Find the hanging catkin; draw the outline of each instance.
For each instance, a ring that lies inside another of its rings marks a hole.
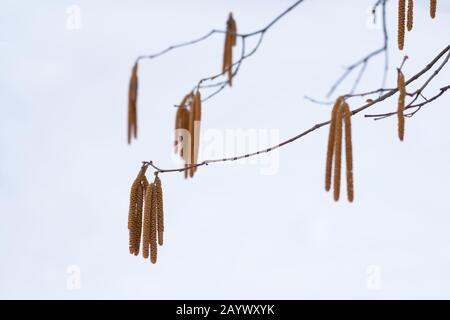
[[[230,38],[228,34],[228,32],[225,37],[224,49],[223,58],[223,62],[222,71],[223,75],[227,70],[228,64],[228,58],[230,43]]]
[[[353,178],[353,165],[352,144],[351,121],[351,113],[348,105],[345,101],[342,106],[343,117],[344,121],[345,129],[345,139],[346,161],[346,167],[347,189],[347,196],[349,202],[353,202],[354,197]]]
[[[145,173],[149,165],[144,165],[141,169],[133,183],[131,187],[130,194],[130,199],[128,219],[129,239],[129,249],[131,254],[137,255],[139,250],[136,240],[140,231],[137,230],[140,229],[138,220],[139,210],[142,216],[142,205],[141,196],[143,196],[143,182],[145,177]]]
[[[405,79],[403,74],[401,70],[398,70],[398,81],[397,79],[398,85],[399,94],[398,103],[397,115],[398,119],[398,134],[400,141],[404,141],[405,121],[404,115],[405,103],[406,92],[405,83]]]
[[[233,61],[232,52],[233,48],[236,44],[236,34],[237,30],[236,23],[233,17],[232,13],[230,13],[227,22],[227,27],[226,32],[224,49],[223,62],[222,73],[228,72],[228,84],[232,87],[233,67],[232,69]]]
[[[430,0],[430,15],[432,19],[433,17],[433,20],[436,16],[437,4],[437,0]]]
[[[164,241],[163,239],[164,227],[164,217],[163,194],[161,181],[156,171],[154,183],[149,184],[145,174],[146,170],[150,164],[146,163],[142,167],[138,175],[132,185],[130,195],[130,204],[128,220],[128,228],[130,233],[129,240],[130,253],[135,255],[139,254],[141,242],[141,234],[142,236],[142,251],[144,259],[150,257],[150,262],[157,263],[157,248],[158,244],[162,246]]]
[[[200,135],[201,113],[201,94],[199,90],[197,90],[197,91],[194,98],[195,99],[194,108],[194,116],[195,126],[194,130],[195,134],[194,143],[194,163],[197,164],[198,162],[199,147],[200,141]],[[198,167],[193,167],[193,172],[195,173],[196,172]]]
[[[405,1],[407,0],[398,0],[398,46],[399,50],[403,50],[404,46],[405,36],[405,6],[406,8]]]
[[[186,129],[184,132],[182,140],[182,151],[181,155],[184,161],[186,168],[190,167],[191,162],[192,164],[193,146],[194,124],[193,105],[194,101],[193,100],[193,93],[189,100],[189,108],[187,112],[185,121]],[[190,175],[190,168],[184,171],[185,178],[188,178]]]
[[[132,137],[137,138],[137,102],[136,104],[137,99],[138,81],[137,72],[138,66],[137,61],[133,67],[129,85],[128,109],[128,129],[127,127],[128,133],[127,138],[128,144],[130,144]]]
[[[144,259],[149,257],[150,241],[150,230],[151,226],[150,224],[151,220],[150,215],[151,217],[151,206],[152,196],[153,184],[148,184],[145,191],[144,210],[144,214],[143,235],[142,250]]]
[[[327,153],[326,166],[326,170],[325,187],[326,191],[329,191],[331,186],[332,167],[334,151],[335,141],[336,116],[336,115],[341,106],[343,101],[343,97],[338,97],[336,101],[332,110],[331,117],[329,134],[328,141]]]
[[[156,194],[157,212],[157,225],[158,239],[158,243],[161,247],[163,244],[164,222],[164,217],[163,198],[163,194],[161,182],[160,178],[156,175],[155,178],[154,182]]]
[[[140,250],[140,246],[142,230],[142,217],[144,201],[145,191],[148,184],[148,182],[145,176],[146,175],[144,175],[140,183],[138,190],[137,199],[136,214],[135,221],[134,244],[135,250],[134,255],[138,255]]]
[[[408,0],[408,4],[407,19],[407,30],[410,31],[412,30],[413,26],[413,16],[414,4],[413,0]]]
[[[335,121],[335,145],[334,150],[335,148],[334,163],[334,200],[338,202],[340,194],[341,172],[341,165],[342,143],[342,103],[337,111]]]
[[[153,264],[157,262],[157,196],[156,187],[154,183],[152,183],[152,196],[151,200],[150,219],[150,259]]]
[[[232,67],[233,63],[233,53],[232,49],[236,44],[236,33],[237,31],[236,24],[233,18],[232,13],[230,13],[229,18],[229,29],[231,33],[230,36],[229,60],[228,62],[229,66],[228,71],[228,79],[230,87],[232,86],[233,71]]]
[[[194,172],[194,167],[192,166],[195,162],[195,156],[194,151],[196,135],[195,128],[195,117],[196,101],[194,93],[192,93],[190,104],[190,108],[189,129],[190,137],[189,142],[190,140],[189,148],[190,152],[189,153],[190,155],[188,164],[191,166],[189,170],[189,175],[192,179]]]
[[[128,219],[129,239],[129,250],[131,254],[135,254],[135,241],[134,243],[136,228],[136,208],[138,201],[138,190],[140,186],[140,180],[136,179],[133,183],[131,188],[130,197],[130,202]]]
[[[141,181],[140,172],[138,176],[133,183],[131,188],[130,195],[130,202],[128,219],[129,239],[129,249],[131,254],[135,254],[135,244],[136,222],[136,209],[138,202],[138,197],[139,189]]]

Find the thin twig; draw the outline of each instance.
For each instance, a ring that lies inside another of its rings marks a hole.
[[[387,29],[386,8],[386,4],[387,0],[378,0],[375,4],[372,10],[375,16],[377,7],[381,5],[382,15],[383,42],[383,46],[367,55],[350,66],[346,67],[344,72],[337,80],[332,86],[326,95],[328,99],[349,75],[357,68],[361,66],[360,72],[357,77],[353,85],[352,90],[350,93],[351,94],[355,91],[361,80],[365,72],[367,64],[371,59],[380,54],[384,53],[385,58],[383,78],[382,83],[382,87],[384,87],[386,82],[389,62],[388,61],[388,40],[389,38]]]

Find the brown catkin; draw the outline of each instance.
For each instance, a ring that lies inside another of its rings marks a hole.
[[[233,65],[233,35],[230,34],[229,37],[228,57],[227,62],[227,69],[228,79],[228,83],[231,88],[232,84],[233,68],[232,63]],[[229,32],[231,32],[231,28],[229,28]]]
[[[195,96],[193,93],[190,106],[191,107],[190,128],[190,163],[191,167],[189,171],[189,174],[191,178],[193,177],[194,173],[194,167],[191,166],[195,163],[195,151],[194,153],[195,145],[196,133],[195,126],[195,122],[196,114],[195,116],[196,109],[196,105],[197,99],[196,101]]]
[[[138,189],[140,184],[140,180],[135,180],[132,185],[130,193],[130,202],[128,219],[129,239],[129,250],[131,254],[134,254],[135,250],[134,236],[136,227],[135,217],[136,213],[136,207],[138,200]]]
[[[181,143],[180,151],[180,155],[186,162],[186,156],[188,153],[186,150],[188,146],[189,138],[189,119],[190,117],[188,108],[184,108],[184,111],[182,117],[182,128],[180,136],[180,145]]]
[[[137,256],[139,253],[140,249],[140,245],[142,230],[142,218],[144,199],[144,191],[148,182],[145,177],[141,181],[138,189],[137,198],[136,213],[135,217],[135,221],[134,244],[134,249],[135,247],[134,254]]]
[[[232,87],[233,67],[232,69],[233,63],[233,51],[232,53],[233,48],[236,44],[236,36],[237,28],[236,23],[233,17],[232,13],[230,13],[227,21],[227,25],[224,49],[224,54],[222,71],[223,75],[226,71],[228,75],[228,84]]]
[[[340,194],[341,172],[341,164],[342,142],[342,107],[337,110],[335,121],[335,139],[334,137],[335,142],[334,169],[334,200],[338,202]]]
[[[232,67],[233,61],[232,52],[232,48],[230,45],[229,54],[229,60],[228,65],[229,63],[228,72],[228,83],[230,87],[232,86],[233,70],[233,65]]]
[[[330,190],[331,184],[332,167],[334,151],[335,139],[335,125],[336,125],[335,121],[337,112],[340,108],[343,101],[343,97],[339,97],[336,101],[331,114],[330,128],[329,133],[327,150],[326,169],[325,186],[325,190],[328,191]]]
[[[405,99],[406,95],[405,80],[403,73],[399,70],[398,71],[398,88],[399,92],[398,105],[397,113],[398,121],[398,134],[400,141],[404,141],[405,123],[404,113],[405,105]]]
[[[197,90],[196,95],[195,93],[194,116],[195,125],[194,129],[195,133],[194,146],[194,163],[196,164],[198,161],[199,147],[200,139],[200,135],[201,113],[201,95],[200,91]],[[196,172],[198,167],[194,167],[194,173]]]
[[[138,69],[138,65],[136,61],[133,67],[129,85],[128,109],[128,137],[127,135],[128,144],[130,144],[133,135],[136,140],[137,136],[137,110],[136,103],[137,99],[138,81],[137,73]]]
[[[405,1],[407,0],[398,0],[398,46],[399,50],[403,50],[404,46],[405,38],[405,6],[406,8]]]
[[[353,159],[352,144],[351,121],[351,113],[348,104],[344,101],[342,108],[343,115],[345,128],[345,139],[346,161],[346,167],[347,189],[347,197],[349,202],[353,202],[354,197],[353,176]]]
[[[130,194],[130,199],[128,220],[129,238],[129,249],[131,254],[135,254],[139,250],[136,243],[136,240],[138,233],[139,226],[138,221],[138,217],[139,205],[141,206],[140,209],[142,213],[142,204],[140,198],[140,194],[142,191],[143,181],[146,181],[145,177],[145,173],[149,165],[144,165],[141,169],[134,181],[131,187]]]
[[[144,206],[144,215],[143,234],[142,249],[144,259],[149,257],[150,241],[150,216],[151,212],[152,190],[152,184],[148,184],[146,187],[145,191]]]
[[[229,48],[231,48],[231,39],[229,34],[227,33],[225,37],[224,51],[223,58],[223,64],[222,71],[223,75],[227,70],[228,68],[229,54]]]
[[[158,243],[161,247],[163,244],[164,222],[164,216],[163,199],[163,195],[162,186],[160,178],[156,175],[155,177],[155,181],[154,181],[156,193],[157,209],[157,225],[158,239]]]
[[[192,94],[189,105],[188,117],[187,122],[187,129],[186,133],[183,138],[183,151],[184,149],[183,157],[186,166],[190,167],[191,163],[192,163],[193,151],[194,128],[194,114],[193,105],[194,103],[193,94]],[[185,178],[187,178],[192,175],[191,174],[191,170],[187,169],[185,173]]]
[[[413,16],[414,4],[413,0],[408,0],[408,4],[407,19],[407,30],[410,31],[413,29]]]
[[[433,20],[436,16],[437,4],[437,0],[430,0],[430,15],[432,19],[433,17]]]
[[[157,201],[156,188],[154,183],[151,184],[152,188],[151,208],[150,211],[150,259],[152,263],[156,263],[157,259]]]

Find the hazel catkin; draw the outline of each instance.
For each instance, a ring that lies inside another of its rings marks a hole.
[[[133,182],[131,189],[130,196],[130,202],[128,219],[129,239],[129,250],[131,254],[135,254],[135,244],[136,222],[136,208],[138,201],[138,190],[140,182],[140,180],[138,181]]]
[[[137,101],[138,79],[137,75],[138,67],[138,63],[136,62],[133,67],[129,85],[128,106],[128,115],[127,138],[128,144],[130,144],[132,137],[137,138]]]
[[[351,121],[351,113],[348,105],[345,101],[342,106],[343,117],[345,129],[345,139],[346,161],[346,168],[347,190],[347,197],[349,202],[353,202],[354,197],[353,176],[353,157],[352,144]]]
[[[134,253],[137,257],[138,253],[139,255],[142,230],[142,217],[144,201],[144,196],[145,190],[148,184],[148,182],[145,176],[144,175],[142,179],[140,182],[137,195],[136,213],[135,217],[135,221],[134,244],[134,249],[135,247]]]
[[[430,0],[430,15],[432,19],[433,17],[433,20],[436,16],[437,4],[437,0]]]
[[[180,146],[181,144],[180,151],[180,156],[186,161],[188,153],[189,141],[190,137],[189,136],[189,129],[190,111],[186,108],[184,108],[184,110],[182,118],[182,128],[180,138]]]
[[[398,70],[398,80],[397,78],[399,94],[398,103],[397,113],[398,121],[398,134],[400,141],[404,141],[405,123],[404,113],[405,107],[405,101],[406,95],[405,80],[404,75],[401,70]]]
[[[156,188],[154,183],[151,184],[152,188],[151,208],[150,211],[150,260],[154,265],[157,261],[157,201]]]
[[[192,92],[191,101],[190,99],[189,130],[189,159],[188,163],[190,167],[189,170],[189,177],[193,177],[194,171],[193,163],[194,164],[195,163],[194,146],[195,134],[196,136],[195,127],[195,108],[196,100],[194,95]]]
[[[405,36],[405,8],[406,6],[405,1],[407,0],[398,0],[398,46],[399,50],[403,50],[404,46]]]
[[[129,249],[130,253],[136,255],[139,250],[138,245],[136,241],[138,234],[140,238],[140,228],[138,219],[139,209],[142,214],[142,209],[141,194],[143,191],[143,181],[146,181],[145,177],[145,173],[149,165],[143,165],[140,170],[131,187],[130,194],[129,211],[128,218],[129,240]]]
[[[231,46],[230,37],[228,33],[228,31],[225,37],[224,49],[223,58],[223,62],[222,71],[223,75],[227,71],[229,63],[229,50]]]
[[[160,178],[159,178],[156,174],[154,182],[156,195],[157,213],[157,227],[158,239],[158,243],[161,247],[163,244],[164,222],[164,215],[163,198],[163,194],[161,182]]]
[[[327,152],[325,182],[325,190],[328,191],[330,190],[331,184],[332,168],[334,152],[335,140],[336,116],[337,113],[340,108],[343,101],[343,97],[338,97],[333,107],[331,115],[330,128],[329,132]]]
[[[195,134],[194,139],[194,164],[197,164],[198,162],[199,147],[200,141],[200,136],[201,114],[201,94],[199,90],[198,89],[194,97],[195,101],[194,108],[194,130]],[[193,167],[193,172],[195,173],[196,172],[198,167]]]
[[[413,18],[414,4],[413,0],[408,0],[407,17],[407,30],[410,31],[413,29]]]
[[[148,184],[145,189],[144,212],[143,237],[142,244],[142,250],[144,259],[149,257],[150,243],[150,237],[151,219],[150,221],[152,196],[153,185],[152,184]]]
[[[227,26],[225,39],[224,50],[223,60],[222,73],[227,72],[228,76],[228,84],[232,87],[233,69],[233,59],[232,54],[233,48],[236,44],[236,38],[237,28],[236,23],[233,17],[232,13],[230,13],[227,22]]]
[[[334,170],[334,193],[333,193],[335,202],[339,200],[340,193],[341,175],[341,165],[342,143],[342,110],[343,109],[339,108],[336,114],[335,123],[335,138]]]

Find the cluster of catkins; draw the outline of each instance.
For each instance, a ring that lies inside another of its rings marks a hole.
[[[342,137],[345,132],[346,170],[347,186],[347,196],[349,202],[353,202],[354,197],[353,174],[353,164],[351,122],[351,118],[352,114],[345,98],[341,96],[337,98],[332,110],[328,141],[325,180],[325,190],[330,192],[332,179],[332,174],[334,175],[333,186],[334,196],[334,200],[338,201],[340,196],[342,144]],[[405,116],[404,116],[406,92],[406,83],[404,75],[399,67],[397,79],[397,87],[399,92],[397,112],[398,124],[398,136],[401,142],[404,140],[405,128]]]
[[[139,255],[142,237],[142,253],[144,258],[150,257],[151,263],[156,263],[157,259],[157,244],[163,246],[164,219],[163,198],[161,182],[157,174],[155,174],[155,178],[153,183],[149,183],[145,175],[148,165],[144,163],[138,175],[131,186],[129,212],[128,218],[129,240],[129,249],[131,254]]]
[[[180,157],[185,161],[185,167],[184,174],[185,178],[192,177],[197,169],[196,163],[197,164],[199,148],[199,140],[201,116],[201,94],[197,89],[196,93],[192,92],[184,97],[177,110],[175,122],[175,136],[174,141],[175,153],[180,155]]]
[[[343,123],[344,125],[345,141],[346,163],[347,189],[348,202],[352,202],[354,198],[353,179],[353,163],[352,146],[351,123],[351,112],[347,103],[343,97],[338,97],[332,110],[329,134],[327,152],[326,169],[325,188],[328,192],[331,187],[331,182],[333,167],[333,159],[334,161],[334,179],[333,183],[334,191],[334,200],[338,202],[340,195],[341,173],[342,140],[343,132]]]
[[[407,13],[406,10],[406,0],[398,0],[398,46],[399,50],[403,50],[404,46],[405,38],[405,18],[406,20],[406,26],[408,31],[411,31],[413,28],[413,18],[414,4],[414,0],[408,0]],[[430,0],[430,16],[434,19],[436,15],[437,0]]]

